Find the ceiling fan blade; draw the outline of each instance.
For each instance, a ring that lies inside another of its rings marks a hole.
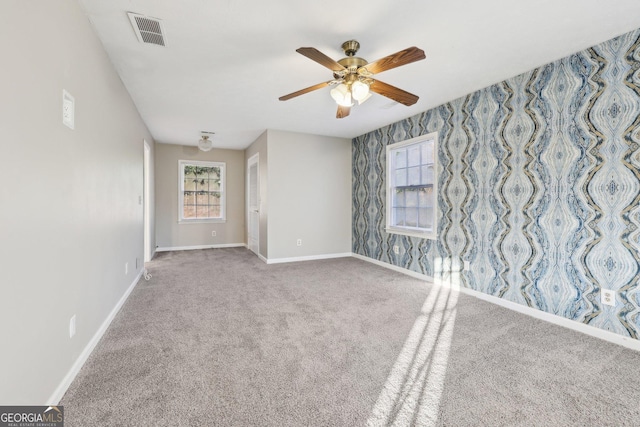
[[[374,81],[370,86],[370,90],[407,106],[410,106],[414,104],[418,101],[419,97],[415,95],[393,86],[375,79]]]
[[[278,99],[281,101],[285,101],[298,96],[329,86],[331,81],[327,82],[325,82],[317,84],[295,92],[282,96]]]
[[[338,118],[338,119],[347,117],[350,113],[350,111],[351,107],[341,106],[339,104],[338,109],[336,114],[336,118]]]
[[[414,62],[426,58],[424,51],[416,47],[411,47],[380,59],[364,66],[369,72],[375,74]]]
[[[296,51],[301,54],[333,71],[341,71],[346,69],[346,68],[331,58],[314,48],[310,47],[302,47],[296,50]]]

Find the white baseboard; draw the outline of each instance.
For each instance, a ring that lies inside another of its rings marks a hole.
[[[358,254],[352,252],[352,257],[375,264],[410,276],[418,279],[433,282],[433,278],[429,276],[419,273],[397,266],[381,261]]]
[[[73,381],[108,328],[115,317],[143,275],[144,267],[143,267],[117,303],[113,308],[89,342],[58,386],[47,401],[46,405],[57,405],[62,398]]]
[[[263,262],[267,264],[269,263],[267,258],[262,255],[258,253],[257,255],[259,259],[263,261]]]
[[[166,247],[157,247],[155,252],[178,251],[192,250],[207,249],[224,248],[239,247],[246,247],[246,243],[231,243],[229,244],[203,245],[191,246]]]
[[[633,350],[640,351],[640,341],[576,321],[564,317],[539,310],[491,295],[467,288],[460,288],[461,292],[492,303],[553,324],[564,327],[622,346]]]
[[[306,256],[285,258],[270,258],[265,261],[267,264],[271,264],[284,263],[306,261],[317,260],[338,258],[347,257],[351,257],[353,253],[337,253],[335,254],[326,254]],[[263,256],[261,259],[265,260]]]
[[[640,341],[629,337],[624,336],[560,316],[542,311],[472,289],[460,287],[459,290],[463,293],[517,312],[560,326],[616,344],[633,350],[640,351]],[[430,282],[440,286],[449,286],[448,284],[444,284],[428,276],[397,266],[354,253],[352,257],[368,262],[402,273],[412,277]]]

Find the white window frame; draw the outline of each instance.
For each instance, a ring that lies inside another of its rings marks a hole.
[[[404,235],[430,239],[437,239],[438,197],[438,164],[437,160],[438,154],[438,148],[437,131],[429,134],[392,144],[386,146],[386,225],[385,229],[387,233]],[[433,216],[431,228],[417,227],[402,225],[396,225],[392,203],[393,201],[393,195],[396,189],[395,180],[396,171],[395,158],[392,154],[399,149],[409,146],[433,141],[433,168],[432,191],[430,196],[433,209]]]
[[[192,160],[178,160],[178,170],[178,223],[221,223],[226,222],[226,163],[224,162],[198,161]],[[221,213],[221,218],[184,218],[184,172],[185,166],[219,167],[221,171],[220,176],[220,191],[221,195],[220,200],[221,205],[220,209]]]

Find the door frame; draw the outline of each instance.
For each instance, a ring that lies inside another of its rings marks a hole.
[[[247,198],[246,202],[247,228],[247,245],[248,249],[252,250],[256,255],[260,256],[260,210],[261,206],[260,191],[260,176],[259,153],[256,153],[247,160]],[[257,235],[255,236],[255,247],[252,247],[251,242],[251,199],[250,201],[251,193],[251,167],[255,165],[256,169],[256,190],[255,188],[257,199],[257,216]]]
[[[143,213],[144,243],[143,256],[144,262],[148,262],[152,259],[151,236],[151,217],[150,212],[151,208],[150,203],[151,200],[150,195],[151,182],[150,184],[150,147],[146,140],[143,140]]]

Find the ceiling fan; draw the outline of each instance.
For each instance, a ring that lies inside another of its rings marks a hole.
[[[363,59],[355,56],[361,45],[355,39],[344,42],[341,46],[346,56],[345,58],[335,61],[313,47],[301,47],[295,51],[333,71],[333,79],[280,97],[279,100],[284,101],[329,86],[335,86],[331,91],[331,95],[338,105],[336,117],[341,118],[348,116],[355,100],[360,104],[371,96],[371,92],[377,93],[407,106],[411,106],[417,102],[420,97],[373,78],[372,75],[420,60],[425,59],[424,51],[416,47],[411,47],[370,63]]]

